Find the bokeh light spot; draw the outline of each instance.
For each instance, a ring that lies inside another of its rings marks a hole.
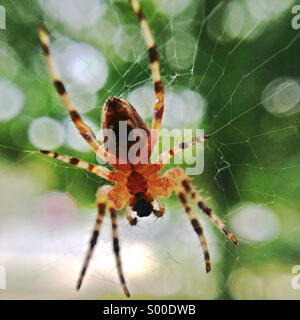
[[[90,27],[96,24],[99,19],[106,13],[107,7],[104,1],[96,0],[89,0],[88,6],[86,0],[49,0],[45,1],[41,0],[39,2],[41,6],[45,13],[55,20],[63,23],[71,29],[79,31],[81,29]]]
[[[199,123],[202,119],[205,113],[206,109],[207,103],[204,97],[200,94],[199,93],[189,89],[184,89],[180,94],[185,103],[186,107],[185,118],[186,125],[190,127],[190,126],[194,125],[198,127]]]
[[[286,10],[293,4],[294,0],[284,0],[286,1],[278,0],[246,0],[245,2],[250,13],[255,20],[261,21],[265,21],[274,20]]]
[[[76,90],[72,88],[68,90],[69,95],[75,106],[77,111],[82,114],[87,112],[95,108],[96,107],[97,99],[97,94],[93,92],[87,92]]]
[[[164,127],[171,128],[176,128],[183,124],[184,123],[185,111],[185,103],[181,96],[178,94],[169,90],[165,95],[165,105],[164,114],[162,122],[162,126]]]
[[[146,56],[145,46],[142,38],[140,32],[139,26],[131,24],[127,24],[120,27],[118,29],[115,33],[113,40],[115,51],[118,55],[123,61],[137,62],[141,60],[142,58]]]
[[[146,118],[151,117],[153,108],[154,108],[155,103],[156,99],[153,86],[149,85],[145,85],[137,88],[130,92],[128,96],[128,102],[132,104],[133,106],[143,118]]]
[[[74,124],[70,119],[71,118],[67,117],[64,122],[65,134],[66,137],[65,142],[68,146],[75,150],[82,152],[87,152],[92,151],[91,147],[89,145],[83,138],[78,131]],[[96,133],[98,129],[92,121],[85,117],[83,118],[84,122]]]
[[[229,290],[234,299],[250,300],[253,299],[263,299],[264,295],[264,283],[262,278],[257,275],[253,272],[249,270],[241,268],[233,271],[230,276],[229,281]]]
[[[232,217],[231,222],[232,228],[234,233],[239,237],[246,241],[259,242],[269,241],[274,239],[278,236],[280,229],[280,223],[278,218],[273,211],[259,206],[253,205],[248,205],[243,207]]]
[[[149,247],[141,244],[136,244],[133,246],[128,246],[123,249],[124,251],[123,255],[125,259],[124,265],[125,266],[126,273],[138,274],[142,274],[146,271],[144,269],[148,267],[146,266],[147,262],[147,257],[144,252],[147,252],[147,255],[151,255],[151,251]]]
[[[29,129],[29,139],[32,144],[36,147],[40,149],[48,149],[52,150],[57,148],[63,144],[64,140],[64,131],[62,125],[57,121],[48,117],[43,117],[35,119],[31,123]]]
[[[4,78],[0,78],[0,98],[1,96],[0,103],[0,121],[6,121],[11,119],[17,116],[23,107],[25,102],[25,98],[23,93],[19,87],[10,81]]]
[[[236,1],[228,3],[228,4],[225,11],[224,18],[224,31],[229,38],[233,39],[238,38],[243,28],[245,21],[245,12],[244,8],[242,4]]]
[[[288,115],[295,113],[300,111],[300,87],[297,81],[287,78],[280,78],[274,80],[267,85],[262,94],[261,98],[263,105],[267,111],[273,114]]]
[[[66,82],[68,89],[71,86],[70,90],[78,90],[93,93],[102,88],[106,81],[108,76],[108,66],[105,57],[95,48],[87,44],[68,40],[65,42],[65,37],[53,43],[53,53],[56,63],[57,63],[63,78]]]
[[[210,37],[216,41],[226,43],[226,42],[241,39],[244,41],[251,41],[256,39],[265,29],[265,23],[263,23],[254,18],[249,11],[249,9],[244,1],[236,1],[225,2],[221,3],[213,13],[208,22],[207,26],[207,30]]]
[[[178,93],[169,89],[166,93],[165,98],[165,108],[163,117],[162,126],[168,128],[189,127],[193,126],[198,125],[204,114],[206,105],[206,101],[200,94],[189,89],[182,90]]]
[[[171,0],[173,1],[165,0],[155,0],[158,10],[171,17],[175,16],[183,12],[187,7],[191,5],[192,1],[193,0]]]
[[[171,67],[175,69],[187,69],[191,67],[193,63],[194,59],[195,51],[197,48],[197,40],[189,33],[178,29],[173,35],[171,39],[167,43],[165,47],[165,54],[168,62]]]
[[[20,66],[20,60],[18,56],[14,50],[6,43],[1,41],[0,44],[0,58],[1,56],[0,63],[0,77],[8,78],[13,80],[18,73]]]

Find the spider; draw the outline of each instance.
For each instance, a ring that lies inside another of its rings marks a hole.
[[[134,108],[125,100],[115,97],[110,97],[105,103],[102,113],[102,129],[110,128],[117,132],[119,128],[119,121],[126,121],[131,129],[144,129],[148,135],[148,143],[151,136],[151,147],[146,148],[148,160],[147,164],[137,163],[131,163],[121,164],[118,160],[112,164],[112,159],[118,158],[118,151],[114,154],[109,153],[104,145],[98,142],[90,128],[85,124],[68,95],[56,69],[54,61],[50,54],[50,42],[48,34],[45,28],[41,27],[39,32],[42,48],[56,89],[69,113],[71,118],[81,135],[90,146],[94,152],[114,168],[113,172],[106,167],[88,163],[82,160],[55,152],[40,150],[44,155],[78,167],[92,173],[113,183],[113,185],[105,185],[98,188],[96,195],[96,200],[98,212],[88,250],[76,287],[79,291],[99,235],[100,228],[105,214],[108,210],[111,218],[113,241],[113,247],[119,279],[125,295],[130,297],[123,272],[119,245],[117,223],[117,212],[124,208],[129,224],[133,226],[137,224],[137,218],[132,218],[131,211],[136,212],[137,217],[146,217],[153,213],[156,217],[162,217],[165,211],[162,201],[158,197],[167,197],[174,191],[182,204],[194,230],[198,236],[202,247],[207,273],[211,270],[210,260],[206,240],[201,226],[188,201],[188,196],[195,202],[200,209],[233,243],[237,244],[237,240],[224,224],[212,211],[193,187],[190,179],[181,168],[176,167],[168,170],[163,174],[159,173],[169,159],[183,150],[209,138],[209,134],[183,142],[160,155],[156,162],[151,163],[150,156],[159,134],[164,108],[164,90],[161,79],[158,55],[153,36],[139,4],[138,0],[129,0],[133,10],[137,16],[148,52],[153,83],[156,96],[156,101],[153,112],[151,127],[150,131],[144,121]],[[154,200],[158,206],[158,210],[154,210]]]

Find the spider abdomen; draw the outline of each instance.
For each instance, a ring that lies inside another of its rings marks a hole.
[[[142,150],[146,143],[147,144],[150,133],[148,128],[141,116],[138,113],[133,106],[123,99],[115,97],[111,97],[106,101],[102,111],[102,129],[106,130],[108,129],[113,131],[111,132],[107,131],[108,136],[104,139],[104,145],[106,149],[120,160],[125,161],[129,160],[128,155],[130,149],[138,140]],[[134,158],[138,155],[135,152]],[[140,136],[141,131],[144,133]],[[133,131],[138,128],[140,130]],[[131,133],[131,138],[128,137]],[[110,139],[107,138],[111,135]]]

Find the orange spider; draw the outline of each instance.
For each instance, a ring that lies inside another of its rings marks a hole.
[[[131,225],[136,225],[138,219],[131,216],[131,210],[135,211],[138,217],[146,217],[153,213],[156,217],[161,217],[164,213],[164,206],[158,197],[168,197],[172,191],[176,193],[184,208],[196,233],[199,237],[204,254],[207,273],[211,269],[208,249],[201,225],[195,214],[188,203],[187,196],[191,197],[199,207],[211,220],[233,243],[237,243],[236,239],[219,218],[215,215],[191,185],[190,180],[181,168],[174,168],[167,171],[162,175],[158,173],[167,161],[177,153],[199,142],[210,138],[206,136],[182,143],[168,151],[161,154],[157,162],[151,163],[150,158],[153,147],[158,138],[164,107],[164,90],[161,80],[158,56],[153,37],[139,4],[138,0],[129,0],[132,7],[138,18],[148,52],[153,82],[157,100],[154,108],[151,129],[149,130],[144,121],[133,107],[127,101],[114,97],[109,98],[105,103],[102,114],[102,128],[118,131],[120,121],[126,121],[130,129],[143,129],[148,133],[147,146],[152,146],[143,149],[147,152],[148,164],[134,163],[121,164],[118,157],[121,147],[116,140],[117,148],[115,154],[108,152],[104,145],[99,144],[90,128],[85,124],[72,103],[56,70],[54,62],[51,56],[49,47],[50,43],[48,34],[45,28],[40,28],[40,37],[42,46],[54,84],[78,131],[91,147],[97,155],[113,166],[115,170],[111,171],[104,167],[88,163],[82,160],[53,152],[42,150],[43,154],[86,170],[115,184],[111,186],[103,186],[98,189],[96,196],[98,213],[88,252],[77,284],[77,289],[79,290],[95,247],[104,215],[107,209],[111,216],[113,239],[113,246],[119,278],[126,297],[130,296],[122,270],[117,229],[117,211],[125,207],[127,219]],[[153,209],[154,201],[158,204],[159,210]]]

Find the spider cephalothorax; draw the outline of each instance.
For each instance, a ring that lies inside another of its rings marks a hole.
[[[55,67],[54,62],[50,54],[50,43],[48,33],[44,28],[40,28],[40,37],[43,49],[54,84],[78,131],[98,156],[114,167],[114,171],[110,171],[106,167],[88,163],[82,160],[53,152],[42,150],[43,154],[86,170],[113,183],[113,185],[107,185],[99,187],[96,196],[98,213],[88,252],[83,265],[77,285],[77,289],[80,288],[98,238],[101,225],[106,211],[110,214],[112,226],[113,246],[119,278],[125,294],[129,297],[129,292],[127,288],[122,268],[117,228],[117,210],[125,208],[128,221],[132,225],[137,224],[137,218],[132,218],[131,211],[135,211],[138,217],[147,217],[152,213],[159,217],[163,216],[165,209],[159,197],[167,197],[174,191],[184,208],[195,232],[198,236],[204,253],[204,257],[207,273],[211,269],[208,249],[201,225],[188,202],[188,196],[196,203],[199,208],[232,242],[237,243],[236,239],[223,223],[206,204],[199,194],[195,191],[184,171],[179,168],[170,169],[163,174],[159,174],[165,163],[177,153],[201,141],[208,139],[208,135],[184,142],[161,154],[153,164],[149,160],[154,146],[158,138],[164,107],[164,89],[161,81],[157,50],[156,49],[154,39],[137,0],[129,0],[132,7],[138,18],[147,48],[156,98],[150,131],[144,121],[134,108],[129,103],[122,99],[114,97],[108,99],[103,107],[102,116],[102,129],[110,130],[114,138],[105,140],[102,145],[97,141],[93,132],[83,121],[69,97]],[[127,139],[136,128],[139,135],[139,150],[131,150],[135,145],[134,140]],[[158,204],[158,210],[154,209],[154,202]],[[121,139],[125,137],[125,142]]]

